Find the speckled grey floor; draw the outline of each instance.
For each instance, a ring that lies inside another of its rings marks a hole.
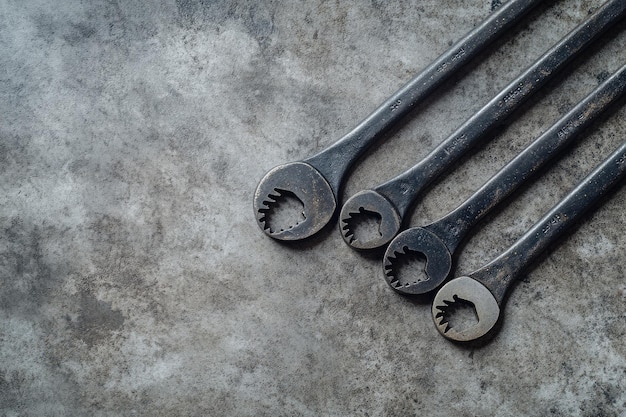
[[[384,283],[379,257],[354,253],[340,238],[336,224],[305,244],[280,244],[265,236],[255,224],[251,201],[256,182],[274,165],[308,157],[345,133],[420,69],[486,16],[497,2],[485,0],[436,0],[387,2],[162,0],[153,2],[0,0],[0,415],[9,416],[145,415],[250,416],[438,415],[626,416],[626,237],[626,191],[623,186],[530,270],[507,302],[502,329],[491,343],[481,348],[458,347],[439,336],[432,323],[429,304],[399,296]],[[347,180],[342,199],[405,170],[450,133],[519,72],[602,3],[598,0],[548,1],[464,72],[439,91],[383,145],[374,149]],[[450,211],[553,121],[626,61],[626,24],[620,24],[527,105],[498,135],[425,193],[410,222],[422,225]],[[626,107],[610,113],[539,179],[523,189],[509,205],[482,222],[464,246],[454,274],[471,272],[502,251],[626,137]]]

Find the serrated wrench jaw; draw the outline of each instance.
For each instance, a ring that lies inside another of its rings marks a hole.
[[[402,220],[395,206],[386,198],[374,190],[364,190],[349,198],[342,207],[339,217],[339,221],[341,234],[345,242],[354,249],[361,250],[367,250],[381,248],[388,244],[396,235],[400,231]],[[377,224],[377,230],[372,233],[359,233],[359,227],[367,218],[376,220]]]
[[[272,168],[260,181],[254,194],[253,206],[257,223],[263,232],[274,239],[288,241],[305,239],[317,233],[332,220],[337,207],[336,198],[332,188],[320,172],[310,165],[303,162],[292,162]],[[302,208],[292,216],[292,219],[285,224],[280,226],[272,225],[272,218],[275,213],[288,198],[300,203]]]
[[[466,276],[453,279],[443,286],[436,294],[432,306],[432,314],[435,325],[440,334],[450,340],[457,342],[469,342],[481,339],[488,335],[494,328],[500,318],[500,307],[495,297],[483,284],[472,278]],[[465,327],[456,327],[452,324],[453,318],[449,316],[454,314],[455,305],[460,303],[472,305],[475,310],[476,320],[475,324]]]
[[[408,295],[419,295],[428,293],[438,288],[447,279],[452,267],[452,261],[451,254],[446,245],[438,236],[422,227],[414,227],[406,230],[396,236],[387,247],[383,260],[383,267],[384,277],[388,284],[397,292]],[[407,266],[407,260],[410,264],[412,258],[422,258],[424,264],[421,272]],[[405,270],[409,269],[409,275]]]

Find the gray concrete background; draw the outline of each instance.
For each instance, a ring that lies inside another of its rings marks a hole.
[[[385,285],[379,258],[353,252],[342,241],[335,225],[305,244],[282,245],[264,236],[253,219],[252,194],[258,180],[274,165],[307,157],[336,140],[491,11],[491,0],[438,0],[385,2],[164,0],[151,2],[0,0],[0,416],[146,415],[267,416],[487,415],[626,416],[626,287],[624,279],[626,190],[622,187],[528,272],[507,301],[502,329],[493,342],[477,350],[456,346],[439,337],[431,321],[429,304],[399,296]],[[350,176],[341,199],[400,173],[428,152],[538,56],[602,3],[598,0],[548,1],[466,71],[446,85],[383,145],[375,148]],[[415,225],[434,220],[457,205],[552,122],[626,61],[626,24],[620,24],[523,109],[491,142],[461,162],[455,171],[436,183],[423,197],[410,222]],[[483,222],[464,246],[454,274],[468,273],[496,256],[558,200],[599,161],[626,138],[626,109],[622,107],[594,126],[582,141],[502,209]]]

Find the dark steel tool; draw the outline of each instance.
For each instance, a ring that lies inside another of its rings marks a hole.
[[[445,337],[454,341],[465,342],[488,338],[495,332],[494,327],[498,321],[504,298],[511,285],[521,273],[526,268],[551,244],[588,209],[613,186],[626,176],[626,141],[613,154],[601,164],[537,223],[507,250],[487,265],[468,275],[453,279],[442,287],[436,294],[432,307],[432,314],[438,331]],[[452,322],[456,309],[462,305],[475,308],[477,322],[473,325],[455,327]]]
[[[349,169],[362,153],[436,88],[493,41],[541,1],[537,0],[509,0],[490,16],[417,75],[350,132],[331,146],[304,161],[284,164],[271,169],[259,183],[255,192],[253,205],[259,227],[270,237],[282,240],[299,240],[314,235],[332,220],[337,207],[337,197],[344,178]],[[299,200],[304,210],[289,226],[273,226],[271,217],[275,209],[288,198]]]
[[[401,229],[403,220],[423,189],[457,161],[468,150],[484,141],[491,130],[495,127],[527,98],[560,70],[575,56],[603,32],[626,15],[626,0],[612,0],[607,2],[596,12],[571,32],[496,96],[420,162],[399,176],[371,190],[361,191],[346,201],[340,213],[340,230],[345,241],[354,249],[374,249],[386,245]],[[365,228],[368,233],[358,232],[364,223],[377,224],[377,231]]]
[[[604,82],[505,166],[477,191],[464,202],[451,212],[435,222],[425,226],[409,228],[394,238],[386,251],[383,261],[385,278],[390,286],[397,291],[406,294],[421,294],[434,290],[444,282],[451,270],[453,253],[472,227],[476,224],[488,213],[568,145],[607,108],[626,92],[626,65]],[[411,268],[410,274],[400,272],[408,260],[417,258],[425,262],[425,268],[417,270]]]

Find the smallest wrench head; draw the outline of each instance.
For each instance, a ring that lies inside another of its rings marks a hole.
[[[440,334],[450,340],[458,342],[469,342],[483,338],[492,331],[500,316],[500,307],[492,293],[481,283],[470,277],[464,276],[452,280],[443,286],[436,294],[432,306],[432,314],[435,325]],[[459,309],[464,307],[472,308],[476,320],[473,324],[461,326],[455,325],[454,316]]]
[[[392,240],[385,253],[383,260],[384,276],[388,284],[395,290],[404,294],[425,294],[439,287],[447,278],[452,266],[452,260],[450,252],[445,244],[438,236],[422,227],[414,227],[404,231]],[[415,271],[414,264],[419,263],[419,270]],[[407,270],[412,273],[407,278]]]
[[[389,243],[400,230],[402,220],[393,204],[386,198],[374,190],[364,190],[349,198],[343,206],[340,215],[340,232],[345,242],[354,249],[365,250],[380,248]],[[364,234],[362,228],[368,228]]]
[[[337,207],[335,195],[332,188],[321,174],[309,164],[302,162],[292,162],[272,168],[262,179],[255,190],[253,205],[258,225],[269,236],[276,239],[289,241],[305,239],[315,234],[331,221]],[[287,212],[288,219],[276,219],[281,206],[291,206],[292,210]]]

